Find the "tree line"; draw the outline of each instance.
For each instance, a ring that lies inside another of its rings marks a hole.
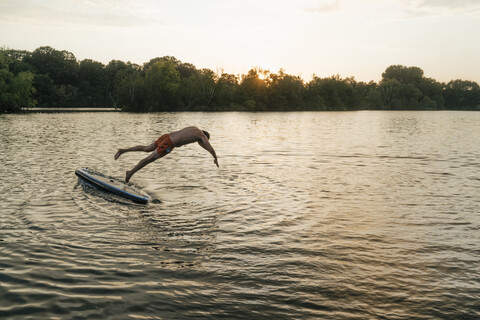
[[[425,76],[422,68],[397,65],[389,66],[382,75],[381,82],[358,82],[352,77],[342,78],[337,75],[324,78],[316,76],[310,81],[306,82],[298,76],[287,74],[283,69],[276,73],[254,67],[244,75],[227,74],[222,70],[198,69],[192,64],[182,62],[171,56],[154,58],[142,65],[112,59],[107,65],[90,59],[78,61],[73,53],[44,46],[31,52],[23,50],[0,49],[0,112],[14,112],[33,107],[112,107],[134,112],[187,111],[302,111],[355,110],[480,110],[480,86],[474,81],[454,80],[444,84]]]

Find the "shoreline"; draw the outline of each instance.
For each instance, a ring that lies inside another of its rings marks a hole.
[[[341,110],[286,110],[252,111],[237,110],[221,111],[206,111],[190,110],[164,111],[160,112],[156,111],[141,112],[125,111],[119,108],[24,108],[20,112],[6,113],[3,114],[28,113],[64,113],[97,112],[102,113],[102,112],[135,113],[181,113],[185,112],[190,113],[259,113],[285,113],[306,112],[304,113],[313,112],[327,112],[325,113],[334,112],[350,112],[373,111],[396,112],[440,112],[457,111],[478,112],[480,110],[462,109],[457,109],[451,110],[447,109],[439,110],[417,109],[403,109],[399,110],[391,109],[363,109]]]
[[[55,113],[76,112],[121,112],[121,109],[117,108],[64,108],[27,108],[22,110],[23,113]]]

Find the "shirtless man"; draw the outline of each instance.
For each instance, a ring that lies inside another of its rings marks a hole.
[[[158,159],[163,157],[172,151],[176,147],[180,147],[184,145],[196,142],[203,148],[209,152],[214,158],[214,162],[219,168],[217,157],[215,151],[208,141],[210,136],[207,131],[203,131],[196,127],[192,126],[163,135],[151,144],[146,146],[142,145],[124,149],[119,149],[115,155],[114,159],[117,160],[123,153],[137,151],[152,152],[150,155],[143,159],[131,170],[126,172],[126,182],[128,183],[133,174],[148,164]]]

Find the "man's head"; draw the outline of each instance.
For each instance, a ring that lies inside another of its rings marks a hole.
[[[206,131],[202,130],[203,134],[208,138],[206,139],[210,139],[210,134]]]

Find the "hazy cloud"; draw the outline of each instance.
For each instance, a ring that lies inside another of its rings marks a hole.
[[[480,0],[312,0],[303,5],[303,10],[312,13],[330,13],[339,11],[351,7],[361,7],[373,4],[380,5],[397,4],[402,16],[408,18],[417,17],[440,16],[457,14],[461,13],[480,14]]]
[[[480,0],[398,0],[404,8],[403,12],[403,16],[409,18],[423,17],[442,16],[455,15],[465,13],[476,15],[480,14]]]
[[[479,8],[480,4],[478,0],[418,0],[417,3],[418,7],[440,7],[454,9],[461,8],[465,9],[472,8]]]
[[[317,1],[317,3],[303,9],[307,12],[318,13],[326,13],[335,12],[341,10],[342,6],[341,1],[339,0],[334,0],[332,1]]]
[[[0,19],[6,21],[22,23],[27,23],[57,25],[79,25],[117,27],[151,26],[163,24],[155,19],[140,16],[132,13],[132,8],[127,8],[128,3],[120,1],[116,2],[107,0],[99,1],[89,1],[85,0],[77,1],[67,1],[57,2],[53,0],[49,1],[13,0],[0,0]]]

